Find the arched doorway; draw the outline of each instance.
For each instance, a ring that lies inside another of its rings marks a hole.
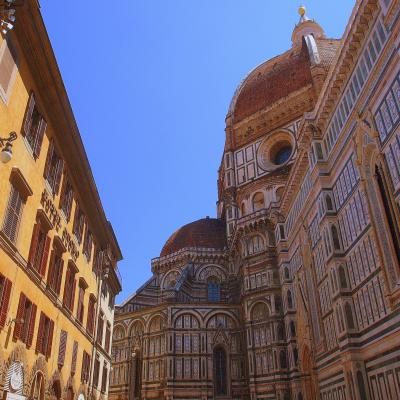
[[[214,390],[215,396],[228,396],[228,391],[227,360],[227,356],[225,351],[222,346],[217,346],[214,350],[213,358],[214,364]]]

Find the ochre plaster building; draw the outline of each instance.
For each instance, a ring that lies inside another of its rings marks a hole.
[[[114,297],[121,289],[116,262],[121,259],[121,254],[111,226],[106,218],[73,114],[40,12],[39,2],[33,0],[26,0],[23,6],[16,6],[15,28],[0,37],[0,136],[5,137],[13,130],[19,135],[13,143],[13,158],[6,164],[0,164],[0,395],[2,399],[67,399],[106,398],[111,358],[111,334],[113,321]]]
[[[205,218],[181,227],[168,239],[159,257],[152,260],[153,276],[117,309],[114,336],[110,399],[202,399],[361,400],[400,399],[400,268],[399,206],[400,200],[400,149],[399,0],[357,0],[342,39],[327,39],[320,25],[304,15],[304,8],[292,35],[292,47],[286,52],[258,66],[245,77],[233,97],[226,119],[226,142],[219,172],[217,219]]]

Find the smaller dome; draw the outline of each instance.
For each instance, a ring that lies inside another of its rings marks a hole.
[[[190,247],[195,248],[207,248],[221,250],[225,248],[226,244],[226,236],[225,223],[221,220],[207,217],[188,224],[180,228],[172,234],[163,247],[160,254],[160,258],[176,252],[182,249]]]

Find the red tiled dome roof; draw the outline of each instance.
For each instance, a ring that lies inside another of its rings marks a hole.
[[[290,50],[278,56],[263,63],[254,69],[242,82],[239,86],[232,101],[229,112],[234,117],[234,122],[238,122],[273,104],[273,103],[306,86],[312,84],[311,68],[309,53],[306,45],[303,41],[300,46],[295,46]],[[326,71],[332,63],[335,54],[340,42],[339,40],[323,39],[317,39],[316,42],[321,59],[321,64]]]
[[[173,233],[167,241],[161,251],[160,256],[161,257],[174,253],[184,248],[191,247],[203,248],[222,249],[226,246],[226,237],[225,224],[221,219],[204,218],[183,226]]]

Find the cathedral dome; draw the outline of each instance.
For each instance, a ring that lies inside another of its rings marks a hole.
[[[164,245],[159,257],[163,257],[188,247],[206,248],[222,250],[226,245],[226,239],[225,224],[222,220],[206,217],[206,218],[198,220],[183,226],[173,233]]]
[[[311,70],[312,65],[319,65],[327,72],[334,59],[335,54],[341,40],[327,39],[321,26],[316,22],[306,17],[304,6],[298,10],[301,16],[299,22],[295,27],[292,34],[292,48],[284,53],[264,62],[252,70],[242,81],[236,90],[231,102],[228,113],[233,119],[235,124],[265,109],[291,94],[313,84],[313,78]]]

